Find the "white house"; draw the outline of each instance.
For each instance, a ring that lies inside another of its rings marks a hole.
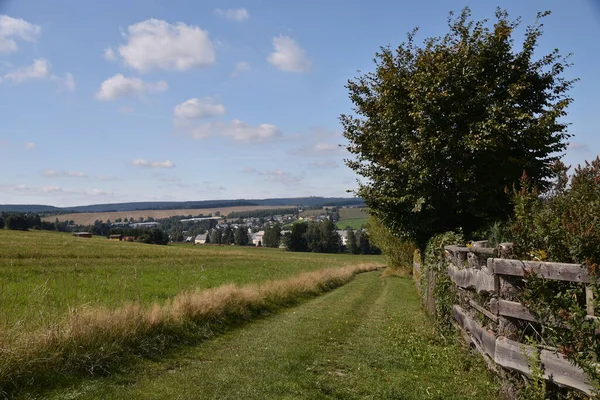
[[[197,244],[205,244],[206,240],[207,234],[198,234],[195,238],[194,243]]]
[[[342,245],[346,246],[347,245],[347,241],[348,237],[347,238],[348,231],[346,230],[337,230],[337,232],[340,236],[342,240]]]
[[[264,234],[264,230],[262,230],[255,233],[251,235],[252,243],[256,246],[258,246],[259,242],[260,242],[262,246],[262,242]]]

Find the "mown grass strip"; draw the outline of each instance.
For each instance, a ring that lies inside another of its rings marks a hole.
[[[286,306],[295,304],[304,299],[316,296],[346,283],[356,274],[381,268],[381,264],[360,264],[305,273],[293,278],[245,286],[227,285],[212,289],[184,291],[163,304],[156,303],[149,307],[138,304],[130,304],[114,309],[98,307],[73,310],[64,321],[44,330],[31,332],[23,336],[9,347],[0,343],[0,393],[10,395],[27,386],[47,387],[59,376],[76,374],[91,375],[101,374],[137,355],[153,356],[174,345],[197,342],[225,329]]]
[[[362,399],[472,399],[491,400],[497,398],[498,384],[486,371],[485,364],[478,355],[468,354],[453,337],[446,341],[439,337],[430,319],[425,316],[410,276],[382,278],[380,273],[362,274],[340,288],[267,318],[258,320],[192,347],[183,347],[158,360],[146,359],[123,371],[101,379],[83,381],[58,390],[39,394],[39,398],[50,399],[78,398],[92,400],[123,398],[130,400],[171,399]]]

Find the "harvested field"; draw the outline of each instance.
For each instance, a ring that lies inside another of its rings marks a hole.
[[[289,208],[292,206],[237,206],[233,207],[226,207],[195,209],[156,210],[142,210],[114,212],[80,213],[76,213],[48,216],[41,219],[45,221],[53,222],[58,218],[59,221],[74,221],[75,224],[82,225],[93,225],[96,220],[100,220],[105,222],[109,220],[113,221],[118,218],[132,218],[137,222],[141,216],[145,219],[151,217],[158,220],[180,215],[187,216],[189,215],[196,216],[200,214],[206,215],[218,212],[225,216],[231,212],[271,209]]]

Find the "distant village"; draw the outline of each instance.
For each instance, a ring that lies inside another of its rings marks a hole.
[[[136,221],[126,218],[106,222],[98,221],[88,230],[78,230],[79,226],[69,224],[74,236],[85,237],[102,234],[110,240],[131,241],[141,241],[158,244],[177,243],[199,245],[230,245],[289,248],[289,242],[296,224],[308,226],[326,224],[328,229],[316,229],[311,236],[320,235],[329,235],[329,238],[321,238],[322,241],[334,243],[327,247],[333,252],[343,251],[349,245],[348,239],[359,246],[361,236],[365,241],[368,235],[362,226],[356,229],[343,226],[338,207],[328,208],[324,207],[305,210],[301,207],[282,209],[257,210],[242,212],[232,212],[226,216],[218,215],[179,216],[156,220],[150,218]],[[311,235],[303,231],[302,236]],[[150,238],[152,231],[154,239]]]

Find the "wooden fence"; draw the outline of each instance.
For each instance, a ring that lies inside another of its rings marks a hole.
[[[571,364],[562,354],[549,348],[537,349],[515,340],[516,327],[531,322],[536,322],[535,316],[522,304],[516,300],[516,295],[522,286],[524,276],[531,272],[547,279],[582,283],[582,286],[591,280],[585,265],[514,260],[509,258],[512,253],[512,245],[508,243],[501,244],[498,248],[488,248],[485,242],[475,242],[471,247],[457,246],[446,246],[446,256],[449,262],[447,273],[451,280],[456,285],[460,304],[453,305],[453,315],[457,326],[465,338],[470,341],[481,354],[491,368],[497,369],[498,366],[527,375],[531,375],[530,364],[531,357],[538,349],[544,378],[550,379],[557,384],[591,394],[593,388],[583,370]],[[435,285],[430,282],[426,288],[421,288],[425,308],[431,312],[435,310],[435,300],[432,292]],[[594,312],[592,291],[586,287],[587,314],[594,319]],[[415,272],[422,273],[422,269],[418,263],[413,263]],[[436,280],[435,275],[428,271],[428,279]]]

